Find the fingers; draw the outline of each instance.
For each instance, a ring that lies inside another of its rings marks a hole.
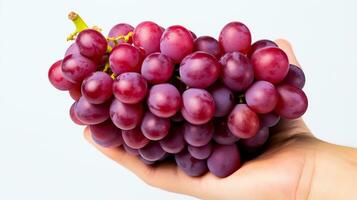
[[[287,54],[289,61],[290,64],[293,64],[297,66],[301,67],[294,53],[293,49],[291,45],[287,40],[282,39],[279,39],[275,40],[275,42],[279,47],[280,48]]]

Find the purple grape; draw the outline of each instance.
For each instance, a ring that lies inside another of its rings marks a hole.
[[[82,96],[81,91],[81,84],[78,84],[74,86],[74,87],[69,90],[69,93],[72,99],[76,101],[78,101],[81,96]]]
[[[215,108],[216,108],[214,116],[217,117],[222,117],[228,115],[232,108],[233,108],[234,104],[235,101],[233,92],[232,91],[221,84],[217,84],[210,88],[210,92],[214,100],[215,104]]]
[[[227,123],[230,131],[236,136],[240,138],[249,138],[254,136],[258,131],[260,127],[258,115],[245,104],[237,104],[232,111],[228,117],[228,121]]]
[[[192,33],[191,35],[190,31],[183,27],[178,25],[174,25],[176,26],[171,26],[166,29],[163,34],[160,41],[160,49],[161,53],[171,58],[175,63],[179,63],[183,58],[192,52],[194,47]]]
[[[205,145],[200,147],[196,147],[191,145],[188,146],[188,150],[191,156],[197,159],[203,160],[207,159],[210,155],[212,151],[212,143],[209,143]]]
[[[94,73],[85,79],[84,80],[81,87],[81,93],[88,101],[89,102],[93,104],[101,104],[105,102],[112,97],[112,87],[113,81],[111,77],[107,74],[99,71]]]
[[[122,136],[125,143],[125,144],[134,149],[138,149],[142,148],[147,145],[150,141],[150,140],[145,137],[140,130],[138,127],[130,130],[122,130]]]
[[[76,105],[76,102],[75,102],[71,105],[70,110],[70,117],[73,122],[78,125],[85,125],[85,124],[81,122],[78,118],[78,117],[75,112],[74,109]]]
[[[157,162],[154,161],[151,161],[147,160],[141,156],[139,156],[139,158],[144,164],[149,165],[153,165]]]
[[[206,123],[210,120],[211,120],[215,112],[215,103],[213,98],[210,93],[209,93],[205,90],[202,89],[190,88],[183,93],[182,97],[183,101],[183,105],[181,111],[182,116],[189,122],[193,124],[197,124],[197,125]]]
[[[173,85],[165,83],[161,84],[158,84],[153,86],[150,90],[147,102],[149,109],[152,113],[159,117],[167,118],[173,116],[180,109],[181,105],[181,97],[179,92]]]
[[[279,94],[279,98],[275,111],[278,114],[282,117],[288,119],[293,119],[297,118],[301,116],[306,112],[308,105],[308,101],[306,96],[304,92],[300,89],[293,86],[287,85],[281,85],[277,87],[277,90]]]
[[[201,88],[205,88],[209,86],[215,82],[219,76],[221,67],[219,63],[214,56],[203,52],[194,52],[183,59],[180,65],[179,71],[181,80],[189,87]]]
[[[139,153],[145,160],[152,161],[157,161],[163,158],[166,154],[167,153],[163,150],[158,142],[150,142],[144,147],[140,149],[139,148]]]
[[[183,128],[181,127],[177,127],[173,129],[172,129],[168,135],[166,137],[159,141],[160,144],[163,150],[169,153],[175,154],[181,152],[184,148],[186,144],[185,143],[183,135]]]
[[[153,114],[149,112],[146,112],[143,118],[141,125],[141,130],[145,137],[146,137],[151,140],[160,140],[166,136],[169,132],[170,128],[170,119],[166,118],[162,118],[158,117]]]
[[[126,43],[122,43],[122,44],[117,45],[112,51],[109,57],[109,62],[112,70],[116,75],[120,75],[121,73],[128,72],[140,72],[143,58],[141,51],[137,48],[131,45]]]
[[[264,40],[259,40],[252,44],[251,48],[249,50],[248,55],[247,53],[248,58],[251,58],[252,54],[256,51],[263,48],[268,47],[278,47],[278,45],[274,42],[270,40],[262,39]]]
[[[222,178],[226,177],[232,174],[239,169],[241,165],[241,161],[240,154],[239,150],[235,144],[231,144],[233,145],[216,145],[213,149],[212,153],[208,159],[207,161],[207,165],[210,172],[216,176]]]
[[[101,123],[105,121],[109,118],[109,114],[108,109],[109,111],[109,105],[107,104],[91,104],[86,98],[82,97],[81,97],[74,108],[75,113],[78,118],[83,124],[90,125],[97,124]]]
[[[139,154],[139,150],[138,149],[134,149],[130,147],[124,143],[123,145],[124,149],[127,153],[131,155],[138,156]]]
[[[267,127],[260,129],[257,134],[253,137],[247,139],[243,139],[239,141],[240,145],[241,145],[245,148],[244,149],[251,151],[255,151],[257,150],[265,144],[269,137],[269,128],[265,128]]]
[[[123,144],[122,131],[115,126],[111,121],[112,120],[108,120],[104,122],[99,124],[94,125],[90,125],[89,127],[93,140],[98,144],[104,147],[111,148],[117,147],[122,145]]]
[[[212,138],[214,133],[214,126],[212,122],[200,125],[194,125],[186,122],[183,126],[184,138],[187,143],[191,145],[196,147],[200,147],[205,145],[209,143],[209,142]]]
[[[201,51],[205,52],[214,56],[218,59],[221,57],[222,53],[219,43],[215,38],[208,36],[201,36],[194,40],[194,51]]]
[[[160,26],[153,22],[149,21],[146,21],[141,23],[135,28],[133,37],[133,41],[134,45],[141,48],[145,51],[146,55],[148,55],[155,52],[159,52],[160,50],[160,40],[163,33],[163,31]]]
[[[103,35],[99,32],[93,29],[85,29],[79,33],[76,39],[76,43],[78,46],[80,53],[85,56],[89,58],[97,59],[101,57],[106,53],[107,47],[107,41]]]
[[[175,155],[175,159],[178,166],[181,169],[188,175],[191,176],[200,176],[206,173],[208,169],[207,168],[206,161],[204,160],[200,160],[193,157],[186,151]]]
[[[216,143],[224,145],[228,145],[236,143],[239,139],[238,137],[237,137],[229,130],[226,119],[224,118],[216,118],[215,120],[214,118],[215,131],[213,137],[213,139]]]
[[[245,99],[247,103],[248,106],[257,113],[261,113],[262,114],[271,112],[275,107],[277,103],[278,99],[278,94],[276,89],[274,85],[269,82],[265,81],[258,81],[252,84],[247,90],[245,94]]]
[[[277,125],[280,120],[280,116],[277,114],[273,112],[265,114],[262,114],[259,116],[260,120],[260,126],[263,127],[272,127],[276,125]]]
[[[289,68],[289,63],[288,58],[284,51],[279,48],[275,47],[267,47],[258,50],[253,53],[251,57],[251,61],[253,66],[254,71],[254,75],[257,80],[263,80],[276,84],[280,82],[284,79],[288,72]]]
[[[152,84],[155,84],[167,82],[171,77],[173,73],[174,67],[172,60],[168,57],[163,54],[159,53],[152,53],[144,59],[141,69],[141,73],[148,82]]]
[[[108,34],[108,37],[112,37],[114,38],[120,36],[124,36],[128,34],[129,32],[133,32],[135,28],[130,25],[125,23],[120,23],[112,27]],[[124,43],[132,43],[132,37],[130,37],[128,41],[129,42],[125,42],[125,40],[124,39],[118,40],[118,44]],[[115,43],[111,41],[108,44],[112,47],[116,46],[115,45]]]
[[[120,74],[115,80],[113,84],[113,93],[115,97],[119,100],[124,103],[130,104],[134,104],[138,103],[144,99],[146,95],[148,88],[147,83],[143,76],[141,74],[134,72],[127,72]]]
[[[301,89],[304,87],[305,83],[305,77],[304,73],[301,68],[295,65],[291,64],[290,63],[288,73],[282,82],[282,84],[287,84],[298,88]]]
[[[75,87],[76,85],[65,78],[61,68],[62,64],[62,60],[58,60],[60,61],[55,62],[50,68],[48,72],[48,77],[50,82],[56,89],[66,91],[64,90],[69,90]]]
[[[139,125],[140,124],[143,113],[143,109],[142,104],[127,104],[123,103],[116,99],[114,99],[110,107],[110,117],[115,125],[119,128],[123,130],[128,130],[133,129]]]
[[[64,77],[68,80],[74,83],[78,83],[82,82],[82,80],[88,76],[97,69],[96,64],[91,60],[81,55],[77,54],[70,54],[63,59],[62,64],[62,72]]]
[[[220,60],[220,62],[222,66],[221,79],[224,84],[229,88],[235,91],[242,91],[249,87],[253,82],[254,80],[254,75],[253,68],[248,58],[244,55],[238,52],[234,52],[232,53],[228,53],[223,56]]]
[[[75,42],[71,44],[66,51],[64,57],[68,56],[66,55],[75,54],[80,54],[80,51],[78,46]]]
[[[225,25],[220,33],[219,38],[219,42],[225,53],[231,52],[235,52],[235,51],[243,53],[247,53],[250,47],[251,43],[251,34],[248,28],[243,23],[237,22],[231,22],[226,25]]]

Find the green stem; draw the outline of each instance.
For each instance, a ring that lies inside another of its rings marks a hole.
[[[75,27],[76,28],[74,32],[70,34],[67,38],[67,41],[72,40],[74,40],[75,36],[80,32],[84,30],[89,28],[87,24],[84,21],[78,14],[74,12],[70,12],[68,15],[68,18],[74,23]]]

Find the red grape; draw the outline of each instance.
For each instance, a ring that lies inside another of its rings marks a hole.
[[[248,28],[243,23],[239,22],[231,22],[226,25],[223,28],[220,33],[219,38],[219,42],[225,53],[226,52],[233,52],[237,51],[243,53],[247,53],[250,47],[251,43],[251,34]]]
[[[284,51],[276,47],[267,47],[258,50],[253,53],[251,57],[251,61],[253,66],[255,78],[258,80],[263,80],[271,82],[271,83],[276,84],[280,82],[284,79],[288,72],[289,68],[289,63],[288,58]]]
[[[112,120],[108,120],[104,122],[99,124],[94,125],[90,125],[89,127],[92,137],[95,142],[101,146],[109,148],[117,147],[122,145],[123,144],[122,131],[115,126],[111,121]]]
[[[212,55],[219,59],[222,53],[221,50],[219,43],[215,38],[208,36],[201,36],[194,40],[194,51],[202,51]]]
[[[141,74],[134,72],[126,72],[121,74],[115,79],[115,80],[113,84],[113,93],[115,97],[119,100],[124,103],[131,104],[139,103],[141,101],[145,98],[148,88],[147,83],[143,76]]]
[[[220,60],[220,62],[222,65],[221,79],[224,84],[229,88],[235,91],[242,91],[249,87],[253,82],[254,80],[254,74],[253,69],[251,63],[248,58],[244,55],[238,52],[234,52],[232,53],[228,53],[223,56]]]
[[[118,75],[125,72],[140,72],[143,56],[140,50],[137,48],[129,44],[125,43],[121,44],[120,44],[113,49],[109,57],[109,61],[111,68],[114,73]]]
[[[252,44],[251,48],[250,48],[248,53],[247,55],[250,59],[252,55],[252,54],[256,51],[263,48],[268,47],[278,47],[278,45],[274,42],[270,40],[262,39],[264,40],[259,40]]]
[[[197,159],[203,160],[208,158],[210,155],[212,151],[212,143],[209,143],[205,145],[200,147],[196,147],[191,145],[188,146],[188,150],[191,156]]]
[[[65,56],[64,57],[71,54],[80,54],[80,51],[78,46],[75,42],[71,44],[68,48],[65,53]]]
[[[99,32],[93,29],[87,29],[82,31],[78,34],[78,35],[76,39],[76,44],[78,45],[80,53],[85,56],[89,58],[97,59],[101,57],[106,53],[107,47],[107,41],[103,35]]]
[[[249,149],[251,151],[257,150],[265,144],[269,137],[269,128],[265,128],[267,127],[260,129],[255,136],[247,139],[243,139],[239,141],[240,145],[242,145],[245,149]]]
[[[301,89],[304,87],[305,83],[305,77],[304,73],[301,68],[295,65],[291,64],[290,63],[288,73],[282,82],[282,84],[287,84],[298,88]]]
[[[94,73],[85,79],[84,80],[81,87],[81,93],[88,101],[89,102],[93,104],[99,104],[103,103],[112,97],[112,87],[113,81],[111,77],[107,74],[99,71]]]
[[[209,158],[208,157],[207,163],[209,171],[216,176],[222,178],[226,177],[230,175],[240,168],[241,164],[241,161],[240,154],[239,150],[235,144],[231,144],[233,145],[216,145],[213,149],[213,151]]]
[[[161,140],[159,142],[161,146],[166,152],[174,154],[181,152],[185,147],[186,144],[184,140],[183,133],[183,128],[181,127],[174,127],[167,136]]]
[[[229,129],[225,118],[215,118],[214,123],[215,127],[215,131],[213,137],[213,139],[216,143],[224,145],[228,145],[233,144],[239,140],[239,138],[234,135]]]
[[[136,129],[128,130],[123,130],[122,132],[122,136],[125,143],[125,144],[134,149],[138,149],[142,148],[147,145],[150,141],[150,140],[145,137],[140,130],[140,128],[134,128]]]
[[[114,124],[119,128],[123,130],[129,130],[134,128],[138,126],[141,121],[141,120],[143,113],[143,109],[142,104],[127,104],[123,103],[116,99],[114,99],[110,107],[110,116]]]
[[[167,118],[173,116],[180,109],[181,103],[181,97],[179,91],[173,85],[165,83],[162,84],[154,85],[150,90],[147,102],[149,109],[152,113],[159,117]]]
[[[166,29],[161,37],[160,46],[161,53],[162,53],[173,59],[174,62],[179,63],[184,57],[192,52],[194,47],[192,33],[191,35],[190,31],[183,27],[178,25],[174,25],[176,26],[171,26]]]
[[[175,159],[177,164],[187,175],[192,176],[200,176],[207,172],[207,168],[206,161],[204,160],[200,160],[193,157],[186,151],[178,154],[175,154]]]
[[[74,110],[76,105],[76,102],[75,102],[71,105],[70,110],[70,117],[73,122],[78,125],[85,125],[85,124],[81,122],[78,118],[78,117],[75,112]]]
[[[214,131],[214,127],[212,123],[212,122],[200,125],[194,125],[186,122],[183,126],[184,137],[186,142],[191,145],[197,147],[203,146],[209,143],[210,140],[212,139]]]
[[[145,137],[146,137],[151,140],[160,140],[166,136],[169,132],[170,128],[170,120],[167,118],[161,118],[156,116],[149,112],[146,112],[143,118],[141,125],[141,130]]]
[[[56,89],[61,90],[69,90],[75,87],[75,84],[69,81],[65,78],[61,68],[62,64],[62,60],[58,60],[60,61],[55,62],[50,68],[48,72],[48,77],[50,82]]]
[[[69,92],[70,95],[73,100],[78,101],[81,96],[82,96],[81,91],[81,84],[77,84],[77,85],[70,89]]]
[[[262,114],[259,116],[260,120],[260,126],[263,127],[272,127],[276,125],[277,125],[280,120],[280,116],[277,114],[273,112],[265,114]]]
[[[144,59],[141,69],[141,73],[148,82],[152,84],[155,84],[167,82],[171,77],[173,73],[174,69],[174,66],[172,60],[168,57],[163,54],[159,53],[153,53],[149,55]]]
[[[111,28],[108,34],[108,37],[110,37],[114,38],[120,36],[124,36],[128,34],[129,32],[133,32],[135,28],[130,25],[125,23],[119,23]],[[125,43],[132,43],[132,37],[130,37],[128,41],[129,42],[125,42],[124,38],[117,41],[118,44]],[[115,43],[111,41],[108,44],[112,47],[116,46],[115,45]]]
[[[108,109],[109,111],[109,106],[106,104],[91,104],[87,99],[82,96],[76,104],[74,108],[75,113],[78,118],[82,123],[87,125],[98,124],[105,121],[109,118],[109,114]]]
[[[197,125],[206,123],[210,120],[211,120],[215,112],[215,103],[213,98],[210,93],[209,93],[205,90],[202,89],[190,88],[183,93],[182,97],[183,101],[183,105],[181,111],[182,116],[189,122],[193,124],[197,124]]]
[[[217,117],[222,117],[228,115],[232,108],[233,108],[234,104],[235,101],[233,92],[231,90],[220,84],[217,84],[210,88],[210,92],[214,100],[216,109],[214,116]]]
[[[79,83],[85,78],[97,69],[96,64],[91,60],[81,55],[77,54],[70,54],[63,59],[62,64],[62,72],[64,77],[68,80],[74,83]]]
[[[276,90],[274,85],[269,82],[265,81],[258,81],[249,87],[245,94],[245,99],[247,103],[248,106],[257,113],[262,113],[262,114],[271,112],[275,107],[277,103],[278,99],[278,94]]]
[[[215,82],[219,76],[221,67],[219,63],[214,56],[203,52],[194,52],[183,59],[180,65],[179,71],[181,80],[189,87],[201,88],[205,88],[209,86]]]
[[[146,21],[141,23],[135,28],[133,38],[133,42],[135,46],[143,48],[146,54],[147,55],[148,55],[155,52],[159,52],[160,50],[160,40],[163,33],[163,31],[160,26],[153,22],[149,21]]]
[[[232,111],[228,117],[228,121],[227,123],[230,131],[236,136],[240,138],[248,138],[252,137],[258,132],[260,124],[259,123],[259,119],[256,113],[252,110],[245,104],[237,104]]]
[[[163,150],[158,142],[154,142],[152,141],[142,148],[139,149],[139,153],[141,157],[142,157],[146,160],[151,161],[157,161],[164,157],[166,154],[167,153]]]
[[[279,98],[275,111],[278,114],[282,117],[288,119],[294,119],[299,117],[303,115],[307,109],[308,105],[308,101],[306,96],[304,92],[300,89],[293,86],[287,85],[281,85],[277,87],[277,90],[279,94]]]

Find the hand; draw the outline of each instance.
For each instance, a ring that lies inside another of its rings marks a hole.
[[[84,132],[85,138],[105,155],[127,168],[134,173],[149,185],[173,192],[190,195],[202,199],[275,199],[335,199],[348,198],[357,199],[357,194],[352,187],[357,185],[357,155],[356,150],[325,143],[315,138],[300,118],[294,120],[282,120],[277,126],[270,130],[271,134],[267,148],[263,154],[253,160],[246,162],[238,171],[226,178],[218,178],[210,173],[208,173],[201,177],[192,177],[188,176],[173,163],[170,164],[166,163],[155,166],[148,166],[143,163],[137,157],[127,154],[122,148],[112,149],[104,148],[95,144],[92,139],[88,127]],[[300,66],[294,55],[290,44],[284,40],[277,40],[276,42],[288,55],[290,63]],[[336,184],[342,184],[337,190]]]

